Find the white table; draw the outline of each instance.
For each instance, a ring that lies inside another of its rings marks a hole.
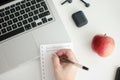
[[[78,73],[76,77],[76,80],[114,80],[115,75],[117,67],[120,66],[120,24],[120,0],[89,0],[89,3],[92,5],[88,8],[86,8],[82,2],[79,1],[81,0],[73,0],[72,4],[69,4],[67,3],[63,5],[59,5],[65,0],[54,0],[55,5],[64,24],[68,32],[73,43],[74,49],[75,54],[80,63],[90,68],[90,70],[89,71],[85,71],[81,69],[78,70]],[[37,60],[35,60],[29,63],[16,68],[17,69],[12,70],[1,75],[0,76],[0,80],[40,80],[40,70],[39,65],[40,67],[39,59]],[[112,55],[106,58],[102,58],[100,57],[92,51],[91,46],[91,42],[94,35],[99,34],[106,34],[114,38],[116,45],[115,44],[115,49]],[[71,15],[80,10],[82,10],[85,14],[88,20],[88,24],[80,28],[77,28],[73,21],[71,17]]]

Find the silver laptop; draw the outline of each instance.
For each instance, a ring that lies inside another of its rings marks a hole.
[[[0,0],[0,73],[1,73],[5,72],[31,60],[35,59],[39,57],[39,48],[40,44],[57,43],[65,43],[70,42],[70,39],[66,31],[64,26],[61,21],[57,13],[54,5],[52,0]]]

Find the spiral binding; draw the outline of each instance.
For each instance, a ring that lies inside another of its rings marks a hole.
[[[45,72],[44,65],[44,61],[45,57],[43,53],[44,53],[44,47],[42,46],[40,46],[40,50],[41,54],[40,58],[41,64],[41,74],[42,78],[41,76],[42,80],[43,80],[47,79],[45,77]]]

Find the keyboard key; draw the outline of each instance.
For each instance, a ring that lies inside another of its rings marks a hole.
[[[48,10],[47,6],[45,2],[42,2],[41,5],[45,8],[43,9]]]
[[[19,11],[20,9],[20,7],[18,5],[15,9],[17,10],[15,11]]]
[[[26,5],[28,7],[31,5],[30,2],[27,2]]]
[[[7,22],[8,24],[9,25],[13,24],[12,20],[10,20]]]
[[[21,15],[25,13],[25,12],[26,11],[22,10],[20,11]]]
[[[32,6],[30,7],[32,11],[33,10],[35,9],[35,6]]]
[[[12,14],[9,16],[11,20],[13,18],[15,17],[14,14]]]
[[[36,4],[36,2],[37,1],[33,0],[31,1],[32,5]]]
[[[11,8],[9,6],[5,8],[5,10],[9,10]]]
[[[34,14],[38,14],[39,12],[40,11],[36,10],[35,9]]]
[[[16,6],[20,5],[22,3],[19,2],[15,4],[17,5]]]
[[[32,18],[28,18],[28,21],[31,22],[34,20]]]
[[[31,13],[28,13],[30,17],[33,16],[33,12],[29,12]]]
[[[37,23],[37,25],[42,25],[42,22],[38,22],[40,23]]]
[[[36,4],[36,8],[40,8],[42,6],[40,4]]]
[[[26,8],[25,11],[28,12],[30,11],[30,8]]]
[[[8,21],[9,19],[9,17],[7,16],[3,18],[6,20],[4,21]]]
[[[11,8],[14,8],[15,6],[15,4],[11,5]]]
[[[7,31],[11,31],[12,29],[12,27],[10,25],[8,28],[7,26]]]
[[[21,14],[18,12],[16,12],[15,15],[17,17]]]
[[[50,15],[50,12],[48,11],[45,12],[38,15],[40,19],[41,18],[45,16]]]
[[[10,11],[8,10],[4,12],[6,13],[4,14],[9,15],[10,13]]]
[[[2,24],[3,27],[7,27],[7,23],[5,22],[3,23]]]
[[[42,18],[42,22],[45,23],[47,22],[47,19],[46,18]]]
[[[23,15],[24,19],[28,18],[28,14],[25,14]]]
[[[39,19],[38,18],[37,14],[36,16],[33,16],[34,21],[35,20]]]
[[[15,11],[15,9],[13,8],[9,10],[12,12],[10,13],[14,13]]]
[[[20,16],[18,18],[19,21],[23,20],[23,18],[24,17]]]
[[[31,25],[29,24],[28,24],[24,26],[26,30],[27,30],[31,29]]]
[[[7,32],[5,28],[0,31],[3,33],[3,34]]]
[[[53,19],[53,18],[49,18],[48,21],[54,20]]]
[[[4,19],[2,18],[0,18],[0,23],[3,23],[4,21]]]
[[[37,26],[36,22],[32,22],[31,24],[33,28]]]
[[[23,9],[26,7],[25,4],[22,4],[21,7]]]
[[[26,20],[24,20],[23,23],[25,25],[29,22]]]
[[[18,20],[19,19],[15,18],[13,20],[14,23],[18,22]]]
[[[4,40],[13,36],[20,33],[25,31],[23,27],[19,28],[13,31],[8,33],[1,36],[0,37],[0,41]]]
[[[12,26],[13,29],[16,29],[17,27],[16,23],[15,25],[14,23]]]
[[[22,22],[18,22],[17,24],[19,28],[20,27],[22,26]]]
[[[44,9],[42,8],[39,9],[40,12],[44,12]]]
[[[0,14],[0,17],[4,17],[5,15],[4,11],[3,13],[2,11]]]

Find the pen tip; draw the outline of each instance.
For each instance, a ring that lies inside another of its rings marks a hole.
[[[90,69],[84,66],[82,67],[84,70],[88,70]]]

